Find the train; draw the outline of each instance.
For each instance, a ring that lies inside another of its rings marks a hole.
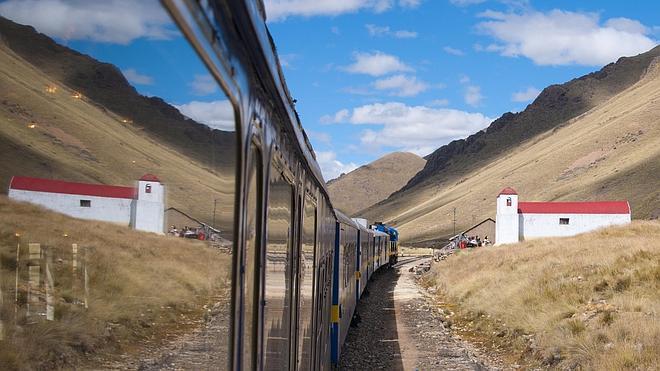
[[[228,361],[229,369],[323,370],[337,367],[356,306],[370,279],[377,271],[395,263],[398,250],[398,230],[383,223],[369,225],[364,219],[352,219],[333,207],[312,147],[295,109],[295,102],[287,87],[272,37],[267,27],[263,1],[223,1],[163,0],[162,3],[227,96],[234,108],[238,141],[236,152],[236,193],[232,279],[231,328]]]

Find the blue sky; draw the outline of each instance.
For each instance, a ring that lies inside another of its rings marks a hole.
[[[411,151],[423,156],[454,139],[462,138],[484,128],[504,112],[523,110],[545,86],[563,82],[596,70],[624,55],[634,55],[656,46],[660,37],[660,1],[601,1],[597,2],[494,0],[265,0],[270,26],[288,83],[304,126],[310,136],[326,180],[394,151]],[[0,3],[0,14],[35,27],[76,49],[118,66],[142,94],[160,96],[179,107],[190,116],[220,128],[226,127],[232,112],[206,73],[155,1],[108,0],[102,4],[77,0],[8,0]],[[53,14],[61,14],[69,21],[66,27],[54,20]],[[42,14],[38,9],[48,7]]]

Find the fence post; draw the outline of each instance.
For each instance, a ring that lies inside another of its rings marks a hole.
[[[75,305],[79,305],[81,301],[80,298],[78,276],[78,246],[76,243],[72,243],[72,279],[71,292]]]
[[[29,277],[28,282],[27,305],[27,316],[32,315],[31,310],[36,309],[32,307],[38,307],[39,299],[38,291],[40,287],[41,269],[40,265],[41,261],[41,247],[39,243],[28,243],[28,249],[29,253],[28,268]]]
[[[18,292],[19,294],[18,287],[19,278],[20,258],[20,240],[17,241],[16,259],[16,263],[15,286],[15,312],[14,310],[15,320],[14,318],[15,323],[18,323],[18,306],[19,308],[18,299]],[[17,232],[16,237],[20,239],[20,236]]]
[[[3,308],[4,300],[2,288],[2,282],[3,282],[1,274],[2,274],[2,263],[0,259],[0,310]],[[2,313],[5,311],[0,311],[0,341],[4,340],[4,321]]]
[[[52,247],[45,248],[46,258],[45,272],[46,276],[45,284],[46,294],[46,319],[50,321],[54,321],[54,310],[53,301],[54,282],[52,274],[50,270],[52,265]]]
[[[88,250],[86,249],[85,248],[83,256],[84,276],[84,305],[85,309],[88,309],[89,292],[88,283],[89,280],[88,275],[87,264],[88,256]]]

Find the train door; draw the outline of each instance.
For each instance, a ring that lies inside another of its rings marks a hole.
[[[340,294],[341,277],[343,276],[342,245],[342,233],[343,227],[341,223],[336,222],[335,235],[334,241],[333,272],[331,322],[331,360],[335,367],[338,363],[340,350],[339,347],[339,330],[341,313]]]
[[[241,289],[240,304],[240,311],[238,316],[239,324],[238,328],[242,330],[239,362],[246,370],[256,367],[257,357],[258,327],[259,267],[261,224],[262,162],[261,152],[255,140],[249,148],[247,167],[247,184],[245,192],[245,205],[244,238],[245,244],[240,257],[240,265],[238,281]]]
[[[362,251],[360,241],[361,243],[361,231],[358,229],[356,233],[357,242],[356,243],[356,254],[355,252],[356,258],[355,275],[356,287],[355,294],[356,304],[359,299],[361,292],[361,282],[360,278],[361,274],[361,257]]]
[[[273,155],[270,171],[268,195],[267,222],[267,241],[265,255],[265,272],[263,300],[263,336],[262,355],[263,361],[262,365],[264,369],[283,370],[289,370],[291,314],[291,280],[293,268],[293,251],[294,188],[292,174],[287,170],[277,156]]]
[[[299,277],[298,322],[297,341],[298,341],[297,362],[297,369],[305,370],[310,369],[311,365],[312,351],[312,327],[314,288],[314,267],[315,255],[317,248],[317,204],[316,199],[311,193],[307,192],[304,198],[302,221],[302,227],[301,248],[299,256]]]

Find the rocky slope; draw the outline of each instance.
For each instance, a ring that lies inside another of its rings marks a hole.
[[[419,171],[424,167],[425,160],[413,153],[396,152],[390,154],[350,172],[328,182],[328,189],[332,198],[334,206],[351,215],[386,198],[404,185]]]

